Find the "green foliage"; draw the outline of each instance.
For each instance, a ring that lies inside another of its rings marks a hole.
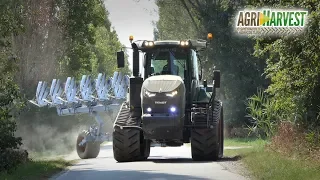
[[[250,175],[250,179],[257,179],[262,180],[262,179],[285,180],[300,180],[302,179],[315,180],[319,179],[320,175],[319,167],[320,169],[319,161],[314,161],[314,159],[304,159],[300,154],[294,157],[287,157],[282,154],[265,147],[271,142],[265,141],[260,142],[259,141],[252,143],[252,148],[247,148],[232,150],[226,150],[224,154],[227,156],[231,156],[240,157],[243,164],[244,164],[248,171],[245,175]]]
[[[5,171],[10,170],[18,165],[23,159],[18,151],[14,151],[11,149],[18,149],[21,144],[21,137],[15,137],[16,125],[13,119],[14,119],[19,111],[22,107],[24,103],[21,97],[18,86],[14,81],[14,74],[17,69],[17,59],[13,56],[12,47],[12,37],[21,30],[21,19],[22,15],[21,12],[22,8],[21,5],[21,1],[2,1],[0,5],[0,160],[0,171]]]
[[[20,109],[23,107],[24,103],[19,92],[19,89],[16,84],[13,80],[12,76],[12,72],[15,70],[13,66],[14,62],[2,62],[6,60],[5,59],[0,59],[1,61],[0,73],[1,71],[0,80],[0,140],[0,160],[1,158],[0,167],[0,171],[9,170],[15,167],[24,160],[21,158],[20,153],[15,151],[11,151],[11,149],[18,149],[20,145],[22,145],[20,137],[15,137],[16,127],[17,129],[16,123],[13,118],[15,118]]]
[[[21,11],[23,10],[22,1],[23,0],[17,0],[13,1],[9,0],[1,0],[0,5],[0,38],[1,38],[0,42],[1,42],[0,47],[6,45],[1,40],[4,38],[10,37],[13,34],[17,34],[22,28],[22,20]]]
[[[274,133],[275,132],[277,123],[280,118],[279,117],[279,113],[276,108],[276,103],[269,98],[262,90],[259,90],[257,94],[252,96],[248,99],[246,103],[248,112],[248,116],[252,121],[253,126],[249,126],[249,130],[260,136],[262,138],[266,138],[264,137],[270,138]]]
[[[126,74],[130,73],[129,67],[128,66],[128,62],[127,62],[125,67],[120,69],[117,68],[117,63],[116,52],[120,50],[123,46],[119,41],[118,37],[115,30],[111,31],[104,27],[98,27],[96,31],[96,33],[95,38],[96,36],[95,52],[97,60],[96,64],[93,69],[95,69],[92,71],[96,74],[100,72],[106,72],[111,76],[114,71],[119,71]],[[128,55],[124,58],[128,59]]]
[[[154,36],[155,40],[183,40],[187,39],[194,38],[197,36],[197,32],[191,18],[190,17],[187,12],[183,7],[183,4],[179,1],[181,0],[157,0],[156,3],[159,8],[159,21],[155,23]],[[200,23],[199,21],[196,23]]]
[[[54,138],[46,144],[45,138],[40,139],[44,141],[41,145],[38,141],[35,147],[25,147],[34,150],[38,150],[42,148],[53,148],[55,142],[61,142],[67,146],[71,143],[65,140],[63,132],[69,132],[75,125],[82,124],[86,124],[90,117],[74,117],[62,118],[58,125],[63,127],[56,127],[57,117],[55,110],[41,110],[34,108],[27,109],[22,115],[18,116],[25,103],[21,97],[20,90],[27,94],[34,94],[36,83],[40,80],[45,80],[63,77],[62,80],[68,76],[75,76],[79,79],[81,74],[89,74],[96,75],[101,72],[110,76],[114,71],[118,70],[116,66],[116,53],[122,46],[118,39],[116,32],[111,29],[111,24],[108,18],[108,14],[102,0],[56,0],[52,1],[46,0],[36,2],[30,1],[14,0],[16,1],[4,0],[0,2],[0,112],[0,171],[10,169],[16,166],[23,159],[12,149],[17,149],[22,143],[22,139],[16,137],[17,125],[23,128],[18,133],[24,137],[24,143],[30,140],[31,135],[41,136],[42,131],[46,125],[50,125],[50,131],[46,134],[52,133],[61,140],[54,140]],[[129,73],[129,68],[127,67],[120,71],[124,73]],[[66,148],[58,146],[61,150]],[[17,82],[22,86],[18,87]],[[56,66],[61,68],[56,70]],[[52,77],[57,75],[60,77]]]
[[[31,160],[22,165],[18,166],[14,173],[0,173],[0,179],[9,180],[28,179],[45,179],[48,177],[54,176],[56,174],[75,164],[77,162],[75,161],[67,161],[63,159],[59,159],[51,160],[42,159],[40,160]]]
[[[320,134],[319,130],[314,130],[316,131],[310,131],[310,132],[306,134],[306,140],[311,146],[315,147],[319,147],[320,145]]]
[[[108,13],[104,6],[103,1],[99,0],[61,0],[61,6],[64,8],[61,14],[62,22],[65,31],[64,35],[67,42],[67,47],[65,54],[60,63],[67,68],[63,69],[63,75],[73,75],[79,78],[83,74],[90,74],[95,75],[101,72],[107,72],[110,76],[116,69],[116,51],[119,51],[122,46],[118,39],[116,32],[111,30],[111,24],[108,18]],[[128,72],[128,67],[122,71]]]
[[[199,1],[182,0],[180,1],[156,1],[159,8],[159,20],[156,25],[156,31],[155,36],[161,39],[172,39],[199,38],[206,39],[207,33],[210,32],[214,34],[213,42],[209,46],[206,52],[201,53],[202,66],[204,74],[204,78],[211,82],[213,75],[213,70],[217,69],[221,70],[221,79],[220,98],[224,102],[226,122],[228,126],[240,126],[245,124],[245,108],[244,100],[255,93],[257,87],[266,87],[267,83],[264,76],[262,76],[265,65],[264,60],[260,60],[252,56],[253,52],[254,40],[241,38],[233,36],[233,25],[234,21],[232,16],[241,4],[237,4],[231,1],[216,1],[212,3],[208,1],[199,0]]]
[[[14,117],[15,113],[19,111],[23,104],[23,102],[20,97],[19,90],[15,84],[11,79],[6,79],[3,77],[1,77],[0,96],[0,134],[1,138],[0,141],[0,151],[5,149],[8,148],[18,148],[19,145],[21,145],[21,138],[17,138],[13,135],[16,130],[16,125],[14,121],[11,119]]]
[[[274,101],[278,110],[284,118],[295,122],[309,129],[318,129],[320,125],[318,116],[319,114],[320,95],[320,63],[319,59],[320,55],[319,49],[320,45],[320,30],[319,26],[320,18],[320,3],[317,1],[308,0],[306,1],[285,2],[281,3],[276,1],[272,6],[280,6],[295,7],[297,6],[308,9],[310,13],[308,20],[307,26],[304,33],[299,36],[292,37],[282,37],[277,39],[271,38],[258,39],[255,48],[255,56],[266,59],[267,66],[265,72],[268,78],[270,78],[272,83],[268,88],[267,91],[272,97],[272,101]],[[262,5],[271,5],[266,3],[261,4]]]
[[[315,130],[320,127],[319,113],[320,93],[319,75],[320,71],[319,54],[320,40],[319,18],[320,8],[319,2],[310,0],[304,1],[300,0],[294,2],[280,1],[240,1],[236,2],[227,0],[210,2],[201,0],[196,1],[183,0],[179,1],[156,1],[159,8],[159,20],[156,25],[155,38],[165,39],[191,37],[204,38],[207,32],[213,32],[214,40],[209,46],[209,51],[203,54],[204,78],[211,79],[214,68],[221,70],[222,74],[221,81],[220,97],[225,103],[225,117],[228,125],[235,126],[251,122],[245,121],[246,107],[245,100],[250,97],[248,102],[251,118],[257,119],[254,125],[263,129],[267,136],[271,136],[277,120],[290,120],[304,126]],[[308,24],[304,34],[295,37],[267,38],[250,39],[233,36],[233,17],[238,9],[245,6],[258,7],[270,6],[291,8],[296,7],[305,8],[309,10]],[[252,96],[258,88],[266,89],[266,98],[260,94]],[[258,97],[262,98],[259,106],[255,106]],[[182,30],[180,27],[189,27]],[[184,22],[190,25],[185,26]]]

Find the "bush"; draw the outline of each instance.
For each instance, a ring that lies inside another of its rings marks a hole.
[[[0,162],[0,171],[9,171],[13,169],[18,165],[21,163],[26,161],[28,157],[28,153],[26,151],[20,150],[19,151],[19,146],[22,145],[21,140],[23,140],[19,137],[15,137],[14,134],[16,130],[16,124],[14,121],[6,120],[2,120],[4,119],[0,120],[0,157],[1,161]]]
[[[13,169],[18,165],[23,162],[27,160],[28,155],[27,151],[19,150],[19,146],[22,145],[21,140],[23,140],[19,137],[15,137],[16,125],[16,123],[12,120],[5,119],[3,118],[8,116],[8,111],[4,111],[2,107],[0,111],[1,112],[0,123],[0,160],[1,158],[0,165],[0,171],[9,171]]]
[[[257,94],[252,96],[247,100],[246,104],[248,112],[247,118],[248,117],[251,119],[252,125],[248,127],[251,133],[255,133],[256,134],[262,138],[268,138],[272,137],[276,130],[276,126],[278,121],[279,121],[280,116],[276,108],[276,103],[270,98],[261,90],[259,90]]]
[[[14,82],[11,74],[13,68],[14,63],[11,62],[7,63],[1,62],[6,65],[0,67],[0,72],[3,72],[0,76],[0,160],[1,158],[0,165],[0,171],[9,171],[15,167],[22,162],[26,160],[27,155],[22,151],[18,147],[22,145],[20,137],[15,137],[15,133],[17,128],[16,121],[15,123],[14,118],[21,109],[24,103],[21,98],[18,86]]]
[[[13,121],[5,120],[1,120],[0,123],[0,137],[1,135],[0,144],[0,150],[4,150],[8,148],[12,148],[14,149],[18,148],[21,144],[21,138],[17,137],[14,136],[14,132],[16,131],[16,123]]]
[[[253,138],[259,136],[256,132],[251,132],[250,129],[243,127],[235,127],[230,130],[230,134],[228,134],[227,138]]]
[[[279,125],[278,130],[274,137],[272,137],[271,142],[271,144],[267,147],[272,150],[280,153],[287,156],[297,156],[301,158],[302,157],[309,159],[316,160],[320,161],[320,147],[314,145],[316,144],[312,141],[315,139],[311,138],[310,137],[310,133],[306,132],[305,132],[304,128],[302,128],[298,126],[291,122],[280,122]],[[311,133],[313,135],[314,133],[315,132]]]
[[[12,149],[8,148],[9,149],[1,150],[0,151],[0,160],[1,158],[0,165],[0,172],[5,171],[6,171],[9,173],[11,173],[17,166],[18,165],[22,163],[26,163],[28,160],[28,152],[25,150],[16,149]]]

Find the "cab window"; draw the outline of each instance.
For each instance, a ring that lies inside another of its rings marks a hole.
[[[150,75],[161,75],[166,74],[177,75],[184,79],[184,72],[187,66],[186,64],[187,56],[185,53],[177,52],[167,51],[165,52],[160,52],[153,54],[153,55],[151,59],[151,70]]]

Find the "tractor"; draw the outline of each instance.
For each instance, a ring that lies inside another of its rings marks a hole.
[[[161,144],[162,147],[177,147],[182,146],[186,143],[191,143],[191,156],[194,161],[215,161],[223,156],[224,129],[223,112],[223,107],[222,102],[216,98],[217,88],[220,88],[220,70],[213,70],[213,78],[207,84],[207,80],[202,80],[202,68],[198,69],[198,62],[201,66],[200,52],[205,50],[212,39],[212,34],[208,33],[208,40],[167,40],[155,41],[143,40],[133,41],[133,36],[129,36],[132,52],[132,76],[130,77],[126,101],[122,103],[120,110],[114,122],[113,139],[113,149],[114,159],[119,162],[144,161],[150,156],[150,148],[155,144]],[[124,50],[120,50],[117,54],[117,60],[118,68],[123,68],[125,65]],[[140,67],[144,67],[141,72]]]

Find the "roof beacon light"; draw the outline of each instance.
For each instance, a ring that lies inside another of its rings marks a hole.
[[[132,44],[132,42],[134,38],[131,34],[129,37],[130,44],[131,42]]]
[[[208,33],[207,37],[209,39],[207,40],[212,40],[213,38],[213,34],[212,33]]]

